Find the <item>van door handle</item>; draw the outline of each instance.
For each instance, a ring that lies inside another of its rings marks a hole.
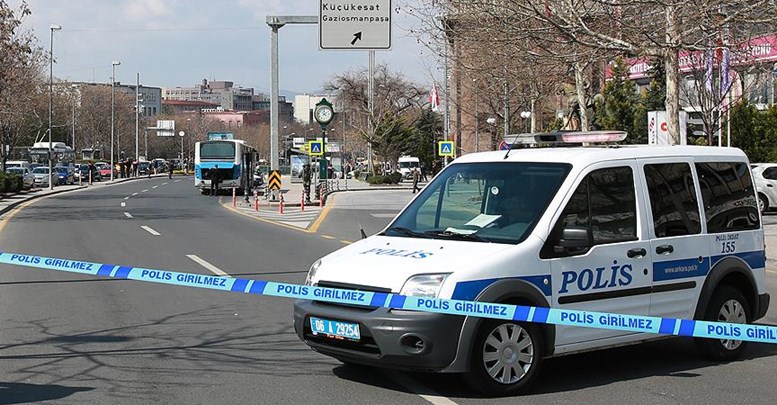
[[[673,253],[674,249],[672,245],[659,245],[661,246],[657,246],[655,250],[657,254],[669,253]]]
[[[636,249],[632,249],[628,250],[627,255],[629,258],[642,257],[643,257],[647,255],[647,253],[646,249],[642,248],[634,248]]]

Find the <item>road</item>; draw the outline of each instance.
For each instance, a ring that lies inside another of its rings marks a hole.
[[[484,399],[464,389],[460,377],[404,373],[346,366],[310,350],[298,340],[291,327],[291,301],[122,280],[100,279],[58,272],[0,265],[0,404],[32,403],[117,404],[169,403],[204,404],[251,403],[499,404],[516,403],[516,398]],[[222,272],[238,277],[301,283],[310,264],[321,256],[359,238],[360,226],[368,235],[379,231],[412,196],[408,190],[341,193],[332,198],[316,233],[303,232],[238,215],[221,206],[217,197],[201,196],[193,190],[190,179],[144,179],[91,190],[59,195],[31,203],[0,223],[0,247],[5,251],[205,274]],[[548,360],[537,391],[520,400],[530,403],[773,403],[777,389],[773,382],[773,371],[777,366],[777,347],[752,344],[743,361],[717,365],[698,359],[688,339],[675,339]],[[777,215],[766,217],[767,232],[777,234]],[[769,273],[768,288],[777,292],[776,273]],[[766,321],[777,325],[777,311],[773,305]]]

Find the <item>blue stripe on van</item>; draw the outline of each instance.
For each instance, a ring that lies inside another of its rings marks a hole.
[[[550,296],[552,283],[551,280],[551,275],[542,275],[518,277],[496,278],[479,280],[467,281],[457,283],[452,295],[452,299],[459,300],[466,300],[470,301],[475,299],[485,288],[498,281],[510,279],[519,279],[530,283],[535,286],[546,296]]]
[[[732,254],[713,256],[711,262],[713,266],[718,262],[723,259],[727,257],[734,256],[739,258],[746,262],[751,269],[760,269],[765,268],[766,259],[765,250],[760,250],[756,251],[744,252],[739,252]]]

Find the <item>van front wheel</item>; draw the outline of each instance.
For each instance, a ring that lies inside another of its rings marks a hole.
[[[527,390],[538,375],[544,354],[541,333],[537,325],[526,323],[518,323],[496,320],[487,320],[483,325],[475,340],[469,372],[466,376],[468,383],[475,389],[489,395],[501,396],[515,394]]]
[[[706,309],[703,321],[722,322],[740,324],[748,324],[749,308],[748,303],[743,294],[737,289],[728,285],[721,285],[715,291]],[[696,347],[704,357],[714,361],[730,361],[738,358],[745,349],[747,343],[741,340],[727,339],[695,338]]]

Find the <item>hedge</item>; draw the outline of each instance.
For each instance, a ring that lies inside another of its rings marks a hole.
[[[0,173],[0,192],[5,193],[15,193],[21,191],[23,188],[23,181],[22,177],[14,174]]]
[[[398,184],[400,181],[402,176],[400,172],[396,172],[386,176],[384,175],[378,175],[367,177],[366,181],[370,184]]]

